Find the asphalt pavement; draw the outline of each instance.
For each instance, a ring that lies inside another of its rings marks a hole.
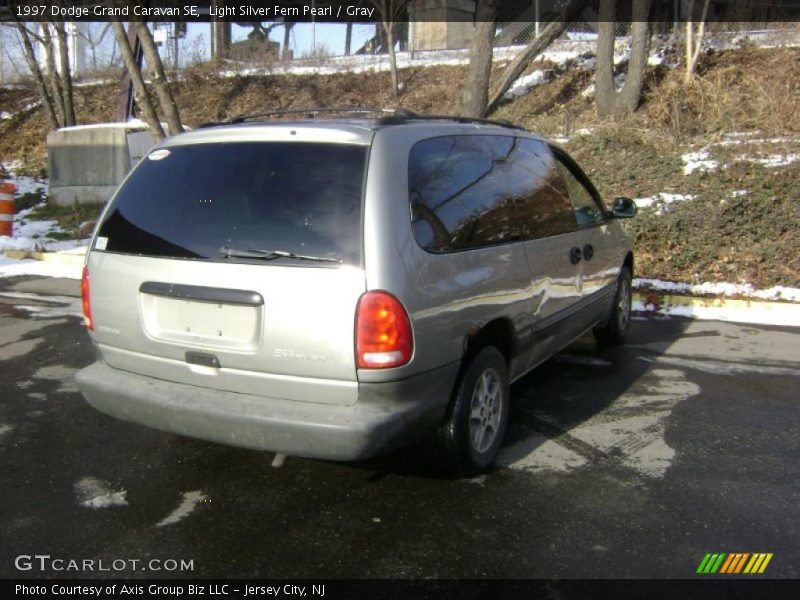
[[[289,457],[282,468],[271,468],[271,454],[228,447],[171,435],[115,420],[92,409],[77,392],[73,373],[92,362],[94,354],[80,320],[79,282],[53,279],[14,278],[0,281],[0,577],[157,577],[362,578],[663,578],[727,577],[695,574],[706,553],[772,553],[765,573],[748,577],[797,578],[800,574],[800,418],[800,330],[637,316],[627,346],[598,348],[590,336],[580,340],[512,386],[512,414],[506,443],[494,471],[470,480],[442,477],[423,448],[410,448],[358,464],[332,463]]]

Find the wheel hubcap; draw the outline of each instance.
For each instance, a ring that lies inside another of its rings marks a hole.
[[[485,452],[493,443],[497,435],[502,416],[502,389],[498,373],[493,369],[486,369],[477,380],[472,396],[470,419],[470,437],[473,449],[480,453]]]

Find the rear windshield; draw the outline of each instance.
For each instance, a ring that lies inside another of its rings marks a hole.
[[[223,247],[239,250],[275,251],[339,260],[346,264],[359,264],[361,257],[361,206],[367,150],[365,146],[322,143],[239,142],[223,144],[203,144],[172,147],[150,152],[121,188],[100,227],[95,247],[106,251],[159,257],[248,261],[252,258],[223,258]],[[291,264],[321,265],[326,263],[298,261]]]

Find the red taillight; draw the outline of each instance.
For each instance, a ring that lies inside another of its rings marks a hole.
[[[88,267],[83,267],[81,288],[82,300],[82,306],[85,324],[88,330],[93,331],[94,327],[91,313],[90,296],[90,287]]]
[[[358,368],[389,368],[406,364],[411,358],[413,351],[413,342],[410,323],[405,309],[397,299],[385,292],[367,292],[360,297],[356,314],[356,354]]]

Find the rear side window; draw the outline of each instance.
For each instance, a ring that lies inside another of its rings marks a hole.
[[[599,205],[597,195],[591,191],[584,181],[586,176],[578,171],[576,166],[567,162],[566,158],[556,154],[558,167],[566,187],[575,215],[578,227],[582,227],[605,222],[605,216]]]
[[[414,236],[421,247],[429,251],[441,253],[497,244],[515,240],[549,236],[575,230],[574,214],[565,194],[554,186],[563,185],[555,167],[552,155],[543,143],[511,136],[444,136],[419,142],[412,148],[409,158],[409,190]]]
[[[243,142],[179,146],[153,152],[146,157],[120,190],[99,229],[98,238],[107,251],[149,256],[215,260],[222,257],[221,249],[277,251],[342,260],[345,264],[359,264],[361,260],[361,206],[367,150],[364,146],[316,143]],[[298,261],[291,264],[322,264]]]

